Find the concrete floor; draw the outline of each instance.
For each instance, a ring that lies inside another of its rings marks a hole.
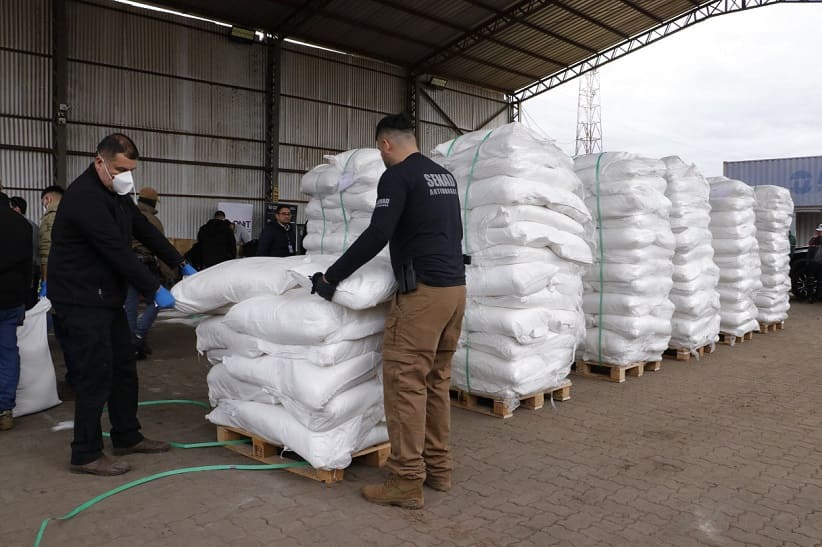
[[[575,377],[570,401],[536,411],[517,410],[512,419],[502,420],[454,409],[455,486],[449,495],[427,490],[425,510],[414,511],[370,505],[359,496],[361,486],[382,476],[378,469],[355,465],[346,472],[346,480],[330,487],[283,471],[234,471],[199,473],[163,479],[123,492],[66,521],[50,523],[42,546],[116,546],[399,545],[560,545],[723,546],[822,545],[822,305],[795,304],[785,330],[761,335],[732,348],[724,346],[698,362],[664,361],[661,370],[620,384]],[[166,454],[127,456],[134,469],[122,477],[106,478],[72,475],[67,470],[71,431],[51,431],[54,425],[73,418],[73,403],[20,419],[15,430],[0,433],[0,546],[31,546],[42,519],[64,514],[89,499],[119,485],[160,471],[201,465],[253,463],[223,448],[176,450]],[[193,331],[179,325],[161,325],[153,335],[154,359],[140,363],[141,400],[176,398],[207,399],[206,362],[195,355]],[[191,406],[141,408],[141,420],[147,436],[186,442],[213,440],[215,428],[203,420],[203,409]]]

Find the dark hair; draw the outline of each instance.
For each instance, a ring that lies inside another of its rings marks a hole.
[[[218,210],[214,213],[214,217],[215,219],[220,217],[223,219],[225,219],[226,215],[225,214],[222,210]]]
[[[375,136],[375,140],[379,139],[381,134],[385,132],[394,132],[394,131],[414,134],[414,126],[410,117],[405,113],[387,115],[379,121],[376,127]]]
[[[119,154],[124,154],[128,159],[137,160],[140,155],[135,144],[128,136],[120,133],[113,133],[104,138],[97,146],[97,154],[104,156],[113,157]]]
[[[279,204],[276,208],[275,213],[278,214],[284,209],[286,209],[290,212],[291,211],[291,207],[289,205]]]
[[[156,209],[157,204],[157,200],[155,200],[143,197],[138,197],[138,202],[143,203],[144,203],[150,207]]]
[[[10,198],[10,204],[11,208],[16,207],[20,209],[21,214],[25,214],[27,210],[27,203],[25,199],[19,196],[15,196]]]
[[[40,195],[41,199],[50,193],[55,193],[61,195],[66,191],[61,187],[57,185],[49,186],[42,190]]]

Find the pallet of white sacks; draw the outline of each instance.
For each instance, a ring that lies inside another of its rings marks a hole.
[[[637,362],[624,365],[620,365],[590,361],[579,360],[576,361],[574,370],[577,375],[605,380],[618,383],[622,383],[626,381],[626,376],[641,377],[645,371],[650,371],[655,372],[661,369],[661,361],[649,361]]]
[[[781,321],[779,322],[768,323],[762,322],[759,323],[760,328],[759,333],[764,334],[770,332],[775,332],[784,329],[784,322]]]
[[[752,340],[754,331],[750,331],[740,336],[722,332],[719,333],[719,343],[725,345],[733,347],[736,343],[741,344],[746,340]]]
[[[713,353],[715,350],[715,344],[711,343],[701,347],[697,348],[692,351],[684,348],[670,348],[663,353],[663,357],[669,359],[686,362],[689,361],[696,353],[696,357],[701,359],[704,355]]]
[[[558,386],[536,394],[520,397],[518,407],[512,408],[506,401],[482,394],[474,393],[454,388],[450,388],[451,403],[452,407],[460,408],[486,415],[506,419],[512,417],[516,408],[535,410],[543,408],[546,399],[556,401],[566,401],[571,399],[570,390],[572,382],[566,379]]]
[[[224,441],[248,440],[247,444],[226,445],[225,448],[265,464],[285,464],[301,461],[298,457],[293,459],[281,456],[284,447],[279,446],[239,428],[223,426],[217,426],[217,441]],[[352,454],[352,464],[354,461],[374,467],[382,467],[386,462],[390,453],[390,443],[386,442],[359,451]],[[295,474],[328,484],[342,481],[344,477],[344,469],[335,469],[331,470],[317,469],[310,466],[285,468],[285,470]]]

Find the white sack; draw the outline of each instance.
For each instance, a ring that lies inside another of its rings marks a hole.
[[[41,411],[61,403],[57,394],[55,373],[48,343],[47,330],[47,314],[51,307],[50,301],[46,298],[41,298],[35,306],[26,312],[23,325],[17,328],[17,337],[20,360],[20,375],[16,393],[16,404],[12,416],[17,417]]]

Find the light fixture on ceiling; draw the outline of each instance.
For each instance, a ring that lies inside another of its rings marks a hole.
[[[239,27],[232,26],[229,35],[232,40],[240,42],[252,43],[255,41],[256,35],[255,31]]]
[[[448,83],[446,78],[433,75],[429,77],[428,84],[430,87],[438,89],[444,89]]]

